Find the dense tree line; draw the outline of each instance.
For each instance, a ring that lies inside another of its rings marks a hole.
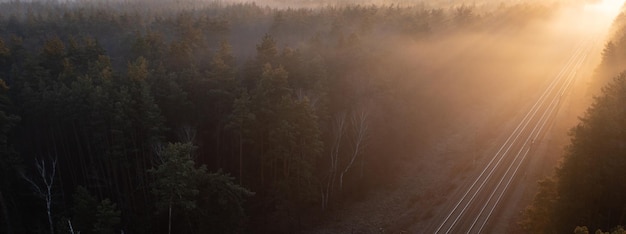
[[[312,9],[275,9],[249,4],[225,5],[214,3],[195,8],[182,6],[166,11],[167,5],[147,4],[145,9],[132,2],[92,3],[12,3],[0,3],[0,206],[2,233],[116,233],[122,230],[133,233],[229,233],[246,232],[248,223],[259,232],[291,232],[308,224],[314,213],[327,210],[389,178],[395,163],[401,163],[403,155],[416,151],[413,143],[421,138],[419,128],[425,126],[417,107],[404,103],[414,96],[405,80],[388,75],[390,68],[381,63],[387,45],[379,40],[386,35],[401,36],[417,40],[471,30],[490,30],[505,21],[520,24],[549,15],[547,8],[524,5],[508,6],[487,14],[467,5],[447,10],[392,6],[353,6]]]
[[[624,133],[626,116],[624,105],[626,101],[626,73],[620,72],[626,69],[625,44],[626,20],[623,12],[614,22],[615,37],[607,43],[603,52],[603,59],[595,74],[594,87],[604,86],[599,94],[580,120],[579,124],[570,131],[571,141],[567,148],[562,162],[556,169],[555,176],[539,181],[539,192],[535,197],[532,205],[525,210],[521,225],[528,231],[534,233],[589,233],[589,230],[599,230],[595,233],[605,233],[600,230],[612,230],[611,233],[624,233],[623,225],[626,220],[626,178],[620,168],[626,167],[626,149],[624,145],[626,138]]]

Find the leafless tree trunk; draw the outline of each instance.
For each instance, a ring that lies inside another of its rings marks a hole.
[[[172,211],[172,201],[170,197],[170,200],[168,210],[168,234],[171,234],[171,227]]]
[[[68,219],[67,222],[68,220],[68,224],[69,230],[71,234],[75,234],[72,223],[71,224],[71,220]],[[79,232],[80,234],[80,231]]]
[[[164,145],[160,143],[154,143],[156,144],[152,144],[152,148],[155,157],[151,158],[152,159],[151,162],[153,165],[159,165],[163,163],[164,161],[163,157],[162,156],[165,149]]]
[[[22,173],[22,177],[28,182],[30,183],[35,193],[39,196],[45,201],[46,205],[46,209],[48,218],[50,233],[54,234],[54,229],[52,217],[52,212],[51,208],[52,202],[52,189],[54,182],[56,171],[57,160],[58,159],[54,158],[49,172],[48,173],[45,160],[35,160],[35,164],[40,177],[43,183],[43,186],[33,180]]]
[[[360,112],[352,114],[351,121],[354,133],[353,142],[353,149],[350,161],[349,162],[341,173],[339,177],[339,190],[341,191],[343,187],[343,178],[346,173],[350,170],[354,163],[356,158],[360,155],[365,147],[365,142],[369,133],[368,112],[364,111],[360,111]]]
[[[339,154],[340,144],[342,140],[344,132],[345,127],[345,113],[343,113],[335,117],[332,127],[332,135],[333,139],[332,146],[330,150],[330,169],[327,183],[325,187],[322,192],[322,209],[326,209],[336,180],[338,168],[339,160]]]
[[[180,141],[186,143],[195,143],[196,136],[197,134],[197,130],[193,127],[187,125],[180,128],[178,134]]]

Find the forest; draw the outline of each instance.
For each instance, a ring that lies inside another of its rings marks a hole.
[[[593,232],[598,233],[625,233],[623,225],[626,220],[626,188],[624,184],[625,178],[622,169],[626,165],[625,150],[626,135],[624,134],[626,114],[624,107],[626,100],[626,56],[626,12],[622,12],[615,20],[612,27],[612,37],[606,44],[602,53],[602,62],[597,68],[590,88],[596,94],[593,103],[580,118],[580,123],[570,130],[570,142],[564,151],[563,159],[556,169],[554,175],[539,181],[539,192],[535,195],[532,205],[526,208],[520,224],[526,231],[534,233],[575,233],[580,234]]]
[[[517,28],[551,17],[551,6],[528,4],[501,5],[496,8],[480,8],[468,5],[445,8],[430,8],[424,5],[353,5],[312,8],[273,8],[250,3],[207,2],[183,4],[166,1],[130,2],[126,1],[28,2],[0,2],[0,231],[6,233],[291,233],[314,225],[317,218],[394,180],[396,167],[420,149],[435,129],[446,123],[446,116],[437,114],[438,105],[420,95],[421,86],[432,77],[415,78],[385,57],[398,47],[393,41],[429,42],[469,33],[487,33],[505,26]],[[613,51],[622,51],[626,44],[615,42]],[[619,164],[610,164],[615,170],[597,170],[603,172],[619,172]],[[622,86],[616,85],[606,90],[618,90]]]

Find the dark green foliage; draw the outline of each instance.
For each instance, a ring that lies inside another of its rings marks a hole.
[[[589,234],[588,228],[585,226],[582,227],[578,226],[574,229],[574,233],[577,234]]]
[[[55,37],[45,42],[44,46],[41,53],[41,66],[50,72],[50,77],[54,78],[58,77],[61,72],[63,68],[63,64],[62,63],[65,56],[65,47],[63,42],[59,38]]]
[[[271,9],[249,4],[196,3],[192,8],[187,4],[158,1],[124,1],[51,3],[53,2],[0,2],[0,173],[0,231],[10,233],[33,233],[48,229],[45,214],[30,211],[42,209],[26,184],[17,175],[17,170],[32,171],[36,169],[21,164],[44,156],[58,159],[58,182],[53,201],[58,232],[70,231],[66,221],[71,219],[75,231],[102,233],[164,233],[171,216],[173,233],[293,232],[304,227],[318,208],[320,186],[328,183],[328,156],[333,141],[331,117],[366,107],[371,113],[368,147],[356,157],[360,173],[346,173],[344,194],[369,189],[372,180],[390,180],[394,170],[389,162],[403,163],[398,156],[412,153],[422,123],[418,121],[416,108],[402,100],[413,100],[414,86],[401,78],[404,74],[389,72],[399,69],[381,59],[391,48],[382,35],[420,40],[431,36],[442,36],[454,29],[484,30],[486,23],[505,14],[509,20],[526,11],[518,7],[509,7],[487,16],[474,9],[426,9],[422,7],[368,6],[323,7],[318,9]],[[330,205],[352,200],[346,195],[330,198]],[[343,144],[337,153],[346,155],[348,144]],[[249,203],[243,203],[252,193],[256,193]],[[187,142],[170,144],[163,148],[164,142]],[[349,132],[342,141],[351,140]],[[334,183],[329,189],[339,190]]]
[[[598,234],[622,234],[626,233],[626,231],[622,226],[618,226],[612,229],[611,228],[611,232],[603,232],[602,229],[598,229],[593,233]],[[577,234],[588,234],[590,233],[587,227],[585,226],[578,226],[574,229],[574,233]]]
[[[598,97],[577,126],[571,132],[571,142],[567,149],[563,163],[557,168],[556,183],[542,184],[533,204],[526,212],[526,218],[523,224],[526,229],[533,232],[558,233],[563,233],[578,225],[583,224],[592,229],[607,229],[623,222],[622,217],[626,214],[623,207],[626,203],[626,187],[624,183],[626,179],[620,168],[626,167],[626,149],[623,143],[626,139],[623,129],[626,129],[626,111],[622,107],[626,100],[626,73],[622,73],[611,83],[603,89],[602,95]]]
[[[16,169],[19,169],[21,163],[17,153],[9,143],[9,134],[12,128],[19,123],[20,118],[12,113],[11,114],[12,104],[7,95],[9,87],[6,84],[4,80],[0,79],[0,213],[2,217],[0,220],[0,226],[5,227],[0,230],[7,233],[11,233],[13,229],[11,224],[14,211],[14,207],[10,207],[10,201],[17,198],[19,193],[15,190],[17,177],[16,174]]]
[[[550,178],[546,178],[546,179],[539,181],[539,191],[535,196],[532,205],[526,208],[524,212],[524,219],[520,222],[520,226],[525,230],[534,233],[548,233],[553,232],[555,228],[554,223],[554,209],[557,197],[556,188],[556,184],[554,180]]]
[[[185,216],[194,222],[188,226],[178,227],[178,231],[174,228],[174,232],[183,232],[209,230],[213,233],[233,233],[241,230],[246,219],[243,204],[246,197],[253,195],[250,191],[233,183],[234,179],[220,171],[213,173],[207,173],[206,167],[202,166],[196,169],[193,159],[194,146],[189,143],[184,144],[180,143],[169,143],[158,155],[160,162],[156,168],[148,170],[155,179],[152,185],[152,192],[157,198],[157,210],[169,212],[168,216],[175,214],[181,214],[174,217]],[[170,220],[170,222],[182,223],[183,221]]]
[[[233,104],[233,112],[228,117],[225,129],[232,133],[234,139],[236,139],[239,146],[238,150],[239,162],[239,184],[244,185],[244,166],[248,163],[248,159],[251,154],[247,152],[248,148],[243,145],[249,145],[253,139],[253,127],[257,117],[251,112],[251,99],[248,93],[244,90],[237,99],[236,98]]]
[[[620,168],[626,167],[626,149],[621,142],[626,142],[626,136],[621,129],[625,129],[626,110],[620,107],[626,102],[626,73],[623,73],[603,90],[603,94],[597,98],[586,114],[581,120],[581,123],[572,130],[572,139],[563,163],[557,171],[559,179],[557,186],[557,193],[559,197],[555,207],[556,222],[560,226],[584,224],[593,229],[614,226],[620,223],[620,218],[625,214],[621,204],[626,204],[626,187],[624,183],[626,176],[620,172]]]
[[[88,190],[82,186],[78,186],[75,191],[73,195],[72,216],[71,220],[73,228],[76,232],[81,230],[81,233],[87,233],[91,231],[94,224],[96,223],[98,211],[98,202],[96,198],[90,194]]]
[[[275,62],[276,59],[278,54],[278,50],[276,47],[276,43],[274,39],[271,35],[267,34],[266,34],[256,48],[257,50],[256,63],[263,65],[268,64],[273,65],[271,64],[276,65]]]
[[[205,174],[198,186],[201,188],[198,203],[199,209],[197,209],[198,214],[198,230],[211,230],[212,233],[235,233],[242,232],[247,220],[244,208],[244,200],[254,194],[248,190],[234,183],[234,178],[227,174],[225,174],[221,171],[216,171],[218,172]]]
[[[162,35],[157,32],[152,32],[148,31],[145,35],[138,35],[132,45],[131,50],[131,58],[134,59],[141,57],[144,57],[156,64],[161,64],[164,57],[166,44],[163,40]]]
[[[121,211],[118,209],[116,204],[111,202],[109,199],[103,199],[97,208],[96,221],[93,229],[93,233],[102,234],[110,234],[117,233],[118,227],[120,223],[120,219]]]
[[[2,152],[7,153],[8,141],[8,136],[9,132],[19,121],[19,117],[15,115],[10,112],[12,108],[12,103],[7,95],[9,90],[9,88],[4,80],[0,79],[0,147],[2,148]]]
[[[186,210],[191,210],[196,208],[196,202],[199,191],[198,184],[201,176],[206,173],[206,167],[195,168],[195,164],[193,160],[192,155],[194,148],[190,143],[183,144],[179,143],[171,144],[170,142],[162,151],[158,153],[159,163],[156,168],[150,169],[149,173],[154,177],[154,181],[152,185],[152,193],[158,198],[157,202],[157,206],[161,211],[169,209],[173,206]]]

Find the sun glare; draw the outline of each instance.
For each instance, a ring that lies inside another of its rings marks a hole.
[[[566,21],[573,27],[586,32],[586,33],[603,34],[607,33],[614,19],[620,12],[626,0],[602,0],[589,3],[584,7],[584,12],[569,12],[574,14],[568,16]],[[579,13],[585,13],[582,15]]]
[[[624,0],[601,0],[603,1],[599,1],[599,3],[591,4],[589,7],[593,10],[598,12],[599,13],[605,14],[608,16],[614,16],[618,14],[624,3]]]

